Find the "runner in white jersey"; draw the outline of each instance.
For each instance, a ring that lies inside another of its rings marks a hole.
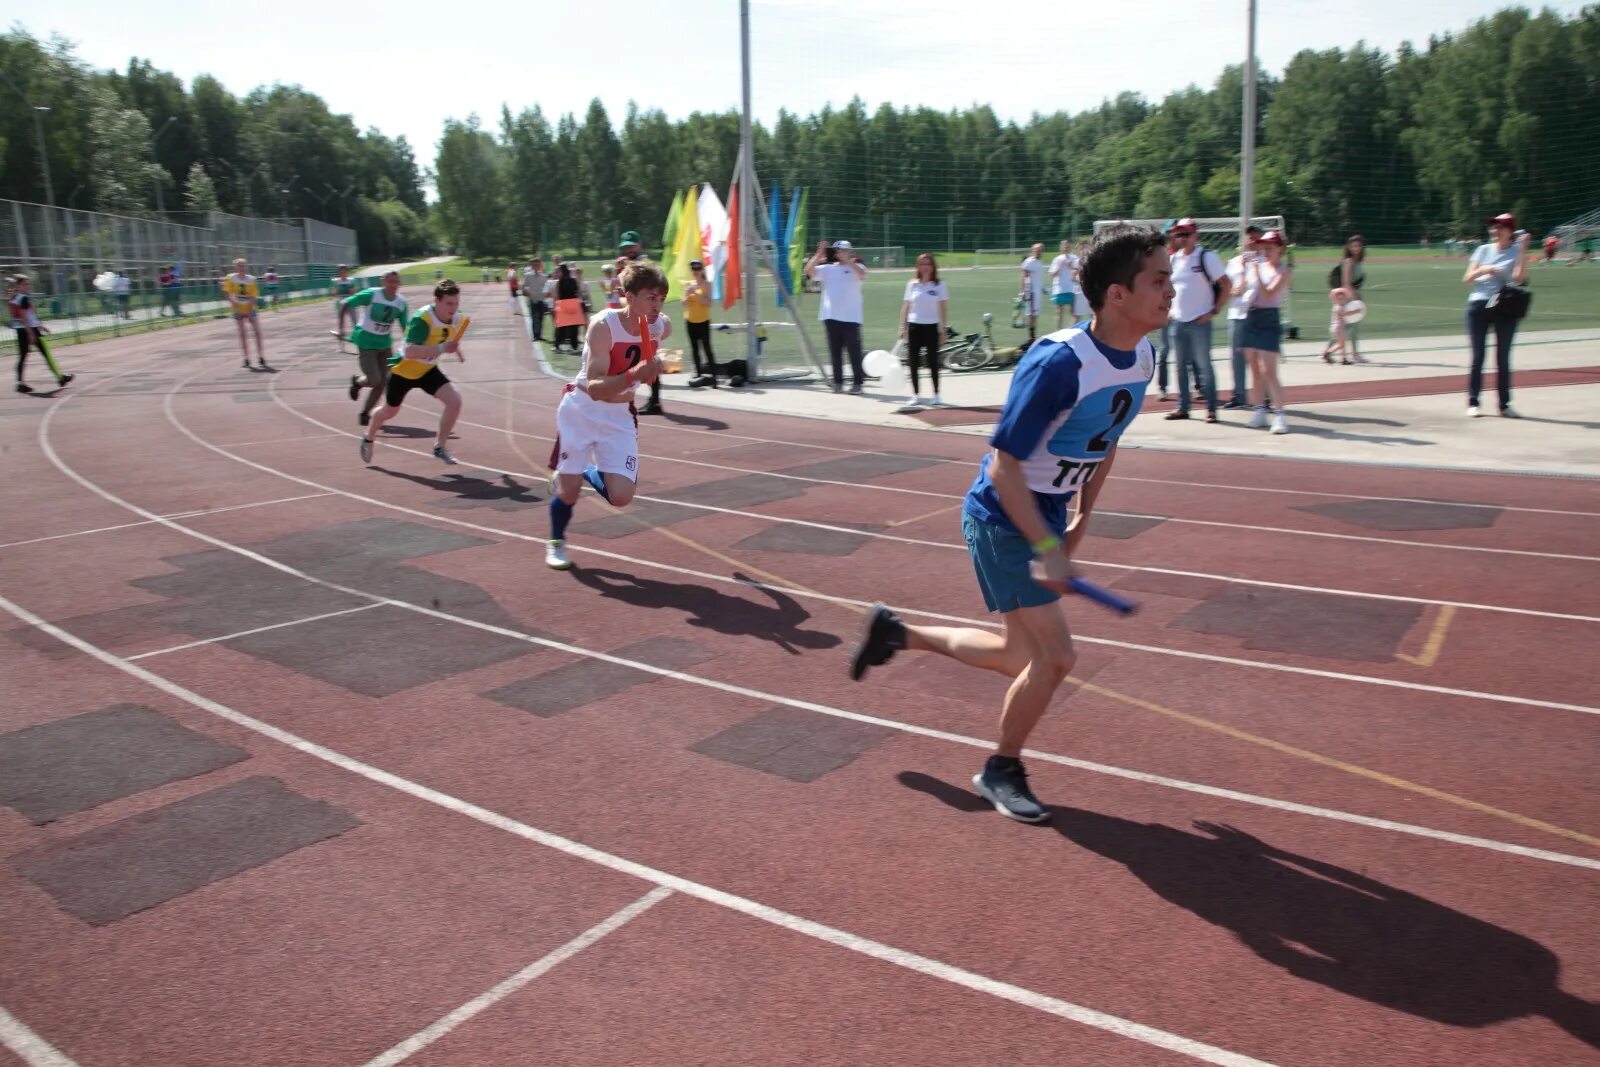
[[[625,507],[634,496],[638,474],[638,429],[632,402],[636,385],[657,382],[662,370],[659,344],[670,335],[670,321],[661,312],[669,288],[664,274],[653,262],[632,262],[621,272],[626,308],[603,310],[592,318],[587,332],[582,368],[566,389],[557,410],[557,440],[552,456],[551,532],[545,562],[551,569],[570,569],[564,534],[585,483],[615,507]]]

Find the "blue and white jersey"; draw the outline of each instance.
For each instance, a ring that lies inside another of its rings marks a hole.
[[[990,445],[1018,459],[1046,524],[1059,535],[1065,530],[1068,503],[1093,474],[1140,409],[1154,370],[1154,348],[1144,337],[1133,351],[1116,350],[1096,341],[1084,322],[1038,339],[1019,362]],[[986,455],[964,502],[964,511],[980,521],[1015,529],[1003,509],[989,473],[990,455]]]

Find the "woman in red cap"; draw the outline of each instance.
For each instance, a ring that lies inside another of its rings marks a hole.
[[[1479,246],[1472,254],[1463,281],[1471,286],[1466,314],[1466,323],[1472,357],[1469,379],[1467,417],[1480,416],[1479,402],[1489,328],[1493,326],[1496,343],[1496,370],[1499,411],[1503,417],[1518,417],[1510,403],[1511,384],[1510,355],[1517,319],[1493,304],[1508,285],[1525,285],[1527,280],[1526,250],[1531,236],[1525,232],[1517,234],[1515,216],[1503,213],[1488,221],[1490,241]]]
[[[1285,241],[1280,231],[1270,230],[1257,240],[1254,250],[1244,254],[1244,285],[1248,310],[1240,334],[1239,344],[1245,351],[1251,370],[1250,397],[1255,410],[1247,426],[1260,429],[1269,425],[1273,434],[1289,433],[1283,410],[1283,395],[1278,373],[1281,350],[1281,305],[1289,291],[1293,269],[1282,263]]]

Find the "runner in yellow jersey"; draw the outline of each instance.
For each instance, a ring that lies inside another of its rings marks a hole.
[[[247,320],[253,328],[256,342],[259,367],[264,370],[268,369],[264,356],[264,348],[257,310],[260,299],[260,288],[255,278],[247,272],[247,261],[241,257],[233,261],[234,271],[222,279],[221,288],[228,303],[237,328],[243,356],[242,367],[249,369],[249,349],[245,326]]]
[[[411,318],[402,355],[391,364],[385,391],[385,404],[372,414],[370,423],[360,445],[360,456],[364,463],[371,463],[375,436],[383,425],[398,414],[408,392],[418,388],[440,400],[444,407],[432,456],[447,464],[456,464],[445,445],[461,411],[461,396],[437,365],[441,355],[454,354],[459,362],[464,362],[464,356],[459,349],[459,338],[465,327],[465,321],[457,322],[460,294],[456,282],[446,279],[434,288],[434,301]]]

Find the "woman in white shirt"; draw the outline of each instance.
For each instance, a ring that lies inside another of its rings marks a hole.
[[[908,360],[913,393],[907,402],[907,407],[920,405],[937,406],[942,402],[939,395],[939,351],[947,325],[948,292],[943,282],[939,280],[936,261],[931,253],[923,253],[917,258],[915,277],[907,283],[902,307],[900,336],[908,346]],[[932,383],[932,397],[925,402],[920,394],[919,371],[924,353]]]
[[[1513,215],[1504,213],[1489,221],[1490,242],[1480,245],[1471,255],[1463,281],[1471,286],[1465,317],[1472,356],[1469,378],[1468,418],[1480,415],[1479,401],[1489,328],[1493,326],[1495,336],[1498,403],[1500,414],[1506,417],[1518,417],[1510,405],[1511,383],[1510,354],[1517,320],[1499,313],[1489,306],[1492,299],[1508,285],[1525,285],[1527,280],[1526,250],[1531,235],[1514,236],[1516,221]]]
[[[1285,239],[1278,230],[1270,230],[1257,241],[1255,251],[1244,253],[1245,291],[1253,294],[1239,337],[1251,369],[1251,399],[1256,410],[1248,425],[1252,428],[1267,427],[1270,405],[1272,434],[1288,433],[1283,411],[1283,397],[1278,368],[1281,351],[1281,304],[1288,294],[1293,270],[1283,264]]]

